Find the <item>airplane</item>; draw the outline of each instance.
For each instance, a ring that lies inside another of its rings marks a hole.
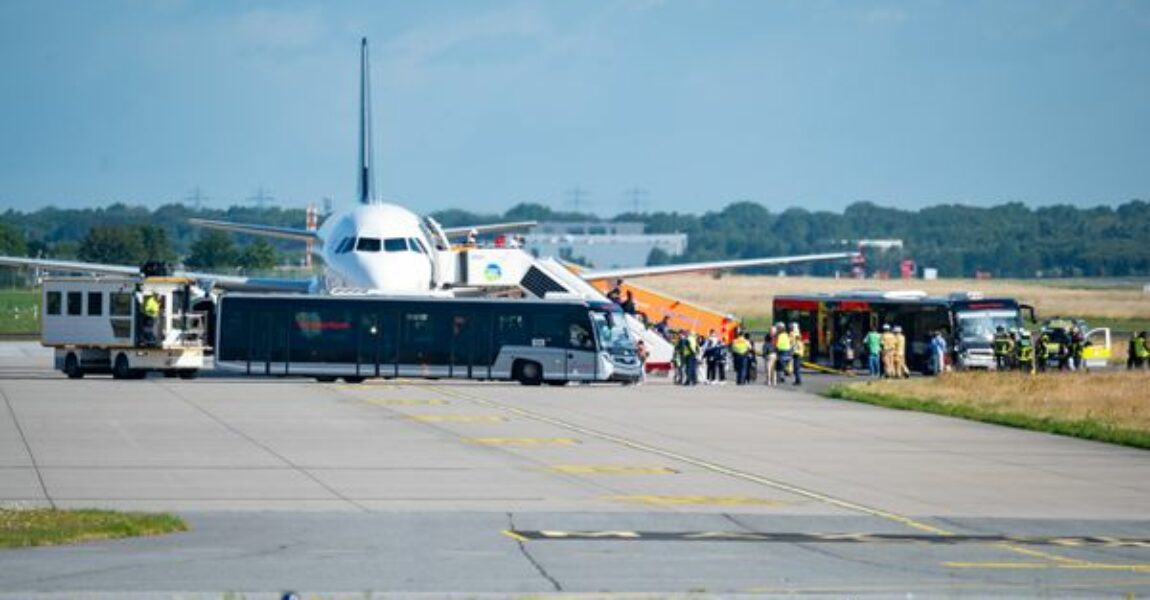
[[[207,287],[225,290],[326,293],[336,290],[358,290],[366,293],[400,295],[448,293],[453,284],[441,271],[445,261],[452,258],[452,240],[470,236],[520,231],[535,225],[530,221],[443,228],[431,217],[421,217],[401,205],[382,201],[375,193],[371,136],[370,80],[367,38],[361,39],[357,204],[353,209],[334,213],[316,230],[290,228],[190,218],[195,225],[250,235],[312,242],[312,247],[324,266],[323,276],[309,279],[280,279],[179,271],[173,274],[200,280]],[[785,265],[822,261],[848,260],[859,256],[855,251],[812,255],[773,257],[603,270],[581,270],[576,274],[587,282],[624,277]],[[55,271],[121,275],[141,275],[141,267],[45,259],[0,256],[0,265],[29,267]]]

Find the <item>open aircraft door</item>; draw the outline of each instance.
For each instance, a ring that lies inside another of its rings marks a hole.
[[[1085,334],[1085,344],[1083,348],[1083,359],[1087,368],[1103,368],[1107,367],[1111,356],[1111,330],[1107,327],[1093,328]]]

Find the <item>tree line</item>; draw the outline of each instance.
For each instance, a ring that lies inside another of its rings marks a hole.
[[[1064,204],[1032,208],[1018,202],[986,207],[946,204],[915,210],[884,207],[868,202],[853,203],[840,212],[790,208],[776,213],[757,203],[741,201],[701,214],[670,212],[623,213],[610,220],[644,222],[648,233],[688,233],[689,241],[685,255],[672,258],[656,250],[649,259],[652,264],[813,253],[854,249],[860,239],[901,239],[905,246],[890,252],[868,253],[868,267],[896,271],[898,262],[909,257],[919,265],[938,269],[941,276],[970,276],[981,270],[998,277],[1150,276],[1150,202],[1135,200],[1120,205],[1080,208]],[[116,203],[105,208],[81,209],[46,208],[31,212],[6,211],[0,220],[0,254],[135,265],[150,260],[176,261],[194,269],[266,269],[281,263],[297,264],[304,251],[302,244],[233,234],[196,227],[187,222],[192,217],[302,228],[306,218],[304,209],[241,207],[196,210],[176,203],[153,209]],[[456,209],[435,212],[431,215],[447,227],[510,221],[596,221],[595,215],[557,211],[539,204],[524,203],[501,214],[472,212]],[[799,269],[822,275],[842,266],[813,265]]]

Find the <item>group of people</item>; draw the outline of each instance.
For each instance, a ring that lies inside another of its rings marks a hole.
[[[759,369],[758,360],[761,355],[765,365],[765,384],[771,386],[777,385],[791,376],[793,385],[801,385],[801,365],[805,352],[805,344],[797,323],[792,323],[789,329],[782,323],[777,323],[764,335],[760,349],[747,333],[741,329],[737,330],[729,343],[713,329],[705,336],[687,331],[669,331],[668,338],[674,346],[672,361],[675,383],[681,385],[698,385],[701,379],[704,384],[722,385],[726,383],[728,362],[732,367],[736,385],[748,385],[757,379]]]
[[[993,346],[997,370],[1018,370],[1022,372],[1045,372],[1053,360],[1059,370],[1064,371],[1088,370],[1083,356],[1085,348],[1090,345],[1082,329],[1074,324],[1064,334],[1056,335],[1049,331],[1043,330],[1036,336],[1025,329],[1007,329],[1002,326],[998,327],[994,336]]]
[[[863,339],[863,346],[867,355],[868,374],[876,378],[909,378],[910,372],[906,357],[906,338],[900,325],[883,324],[881,334],[875,330],[869,331]],[[942,362],[938,362],[939,373],[944,363],[945,349],[938,357]],[[936,337],[945,345],[945,340],[936,332],[931,341]]]

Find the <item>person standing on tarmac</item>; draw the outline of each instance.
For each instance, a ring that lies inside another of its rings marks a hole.
[[[881,367],[882,351],[882,338],[876,330],[872,329],[864,337],[863,344],[867,352],[868,366],[869,376],[877,378],[882,375]]]
[[[800,386],[802,382],[801,375],[801,366],[803,358],[805,354],[805,344],[801,336],[799,326],[797,322],[791,322],[791,329],[792,363],[793,377],[794,375],[793,385]]]
[[[938,376],[944,374],[946,367],[947,344],[941,330],[936,330],[931,337],[929,345],[931,353],[931,369],[934,375]]]
[[[785,382],[786,376],[791,374],[792,364],[792,342],[791,337],[786,328],[785,324],[780,322],[776,325],[778,332],[775,337],[775,344],[778,356],[778,378],[781,383]]]
[[[699,361],[700,349],[700,337],[693,332],[686,333],[687,344],[685,354],[685,373],[686,379],[684,385],[693,386],[697,385],[700,365]]]
[[[893,330],[894,334],[894,350],[893,357],[894,377],[899,378],[909,378],[910,374],[906,359],[906,339],[903,333],[901,326],[896,325]]]
[[[736,377],[736,385],[743,385],[747,383],[748,379],[747,375],[749,359],[750,344],[744,333],[740,330],[737,330],[735,339],[731,342],[731,351]]]
[[[763,340],[762,351],[764,357],[765,377],[764,385],[773,386],[777,385],[777,379],[778,351],[776,347],[775,340],[778,331],[776,326],[772,325]]]
[[[881,336],[882,374],[884,378],[892,378],[896,376],[894,355],[896,348],[896,339],[890,324],[884,324],[882,328],[883,332]]]

